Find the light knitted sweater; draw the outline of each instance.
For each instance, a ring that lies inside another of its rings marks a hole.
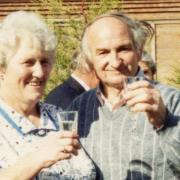
[[[164,102],[167,108],[168,113],[166,119],[166,124],[165,128],[158,132],[153,127],[149,122],[144,112],[140,114],[139,113],[137,121],[134,120],[132,115],[126,106],[118,108],[115,112],[111,112],[105,105],[101,105],[96,94],[96,89],[88,91],[77,98],[75,100],[68,109],[79,111],[79,116],[78,129],[82,145],[94,162],[97,167],[97,179],[114,180],[175,180],[180,179],[180,92],[179,90],[156,83],[155,87],[159,89]],[[134,123],[137,123],[136,128],[133,132]]]

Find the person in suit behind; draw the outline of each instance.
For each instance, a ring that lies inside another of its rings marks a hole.
[[[139,61],[138,65],[139,65],[145,76],[147,78],[151,80],[154,80],[154,78],[156,71],[156,65],[153,59],[150,54],[145,51],[143,51],[141,61]]]
[[[85,57],[84,56],[78,48],[73,55],[72,60],[72,72],[69,78],[66,80],[61,84],[53,89],[48,95],[45,100],[48,103],[56,105],[57,107],[61,107],[63,109],[67,108],[74,99],[81,94],[86,91],[92,88],[94,88],[98,85],[99,81],[94,71],[90,70],[89,66],[88,66],[84,60]]]

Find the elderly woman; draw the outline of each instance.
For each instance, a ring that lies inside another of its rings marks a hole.
[[[11,14],[5,18],[0,29],[0,179],[22,180],[27,179],[45,179],[49,180],[68,179],[94,179],[94,167],[86,155],[86,160],[83,165],[83,170],[79,167],[73,171],[68,169],[73,160],[72,155],[77,155],[80,147],[77,133],[69,131],[59,131],[59,126],[57,118],[57,109],[52,105],[40,103],[39,101],[43,94],[44,89],[54,62],[56,43],[56,36],[50,31],[46,25],[38,16],[31,12],[18,11]]]

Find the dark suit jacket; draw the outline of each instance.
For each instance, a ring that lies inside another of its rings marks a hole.
[[[85,92],[85,90],[73,77],[69,77],[66,81],[52,90],[48,95],[45,100],[45,102],[56,105],[57,107],[61,107],[62,109],[66,109],[64,108],[68,107],[75,97],[79,96],[81,93]]]

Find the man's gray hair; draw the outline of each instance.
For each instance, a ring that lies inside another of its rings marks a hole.
[[[50,53],[55,54],[56,46],[57,46],[57,42],[55,34],[51,31],[44,21],[38,15],[33,12],[19,11],[10,14],[4,19],[1,25],[0,30],[0,63],[1,67],[5,67],[10,59],[15,55],[24,38],[33,38],[37,39],[38,43],[35,44],[35,48],[39,48],[44,51]]]
[[[88,39],[87,37],[88,31],[93,24],[100,19],[108,17],[112,17],[118,19],[128,25],[130,32],[132,36],[133,45],[139,56],[141,56],[142,51],[145,43],[148,36],[151,38],[153,36],[154,32],[153,28],[151,26],[148,22],[135,20],[130,18],[126,15],[123,13],[116,11],[111,11],[95,18],[95,19],[86,26],[82,35],[81,45],[82,51],[87,57],[89,59],[91,59],[91,54],[88,43]]]

